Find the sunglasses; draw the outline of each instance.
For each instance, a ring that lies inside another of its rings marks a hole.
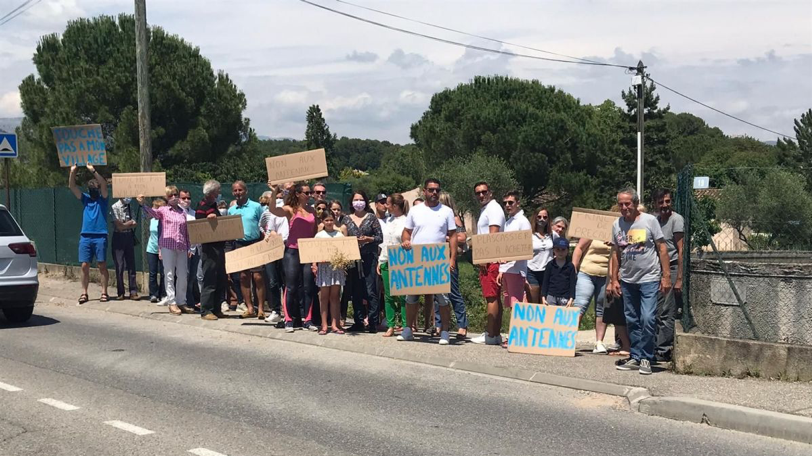
[[[479,196],[481,196],[486,195],[489,191],[487,190],[485,191],[476,191],[475,194]]]
[[[328,192],[324,191],[315,191],[314,193],[318,195],[325,194]]]
[[[300,192],[308,196],[311,196],[313,192],[311,191],[302,191],[304,192]]]
[[[428,193],[439,193],[441,190],[442,189],[438,187],[436,188],[427,188],[424,190]]]
[[[517,203],[514,201],[504,201],[504,205],[509,206],[515,205]]]
[[[177,193],[173,193],[168,196],[172,197],[177,197],[180,195]]]

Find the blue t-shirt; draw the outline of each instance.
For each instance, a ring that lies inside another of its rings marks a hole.
[[[158,240],[160,235],[160,223],[158,219],[150,219],[150,235],[146,250],[147,253],[158,254],[159,250]]]
[[[228,209],[228,215],[241,215],[244,232],[244,238],[240,239],[240,241],[251,241],[259,239],[261,235],[259,227],[261,217],[264,210],[262,206],[258,203],[249,199],[248,199],[244,205],[240,205],[236,204]]]
[[[81,201],[84,207],[83,212],[82,230],[81,234],[105,235],[108,234],[107,216],[108,210],[108,200],[100,195],[95,201],[86,193],[82,193]]]

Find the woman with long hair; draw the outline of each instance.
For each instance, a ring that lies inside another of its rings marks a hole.
[[[383,227],[383,241],[378,259],[377,272],[382,278],[384,294],[384,305],[388,328],[383,337],[392,337],[395,333],[398,326],[397,316],[400,312],[402,327],[407,326],[405,307],[401,307],[401,297],[391,296],[389,282],[388,246],[400,246],[402,235],[409,209],[409,204],[399,192],[388,197],[386,205],[390,215],[385,220]]]
[[[541,303],[540,289],[543,281],[544,272],[553,257],[553,238],[559,235],[553,232],[551,226],[549,212],[546,208],[540,208],[535,211],[535,216],[530,217],[530,221],[532,233],[532,241],[534,257],[527,262],[527,274],[526,279],[528,284],[529,298],[530,302],[535,303]]]
[[[316,288],[315,283],[315,277],[310,263],[300,263],[298,240],[306,238],[313,238],[317,231],[317,222],[315,214],[315,209],[309,202],[312,192],[308,184],[298,183],[293,186],[285,197],[283,206],[268,205],[268,210],[275,215],[287,218],[289,225],[289,230],[283,261],[284,276],[286,281],[284,298],[285,310],[285,331],[290,333],[294,331],[294,320],[303,320],[303,327],[310,330],[317,331],[317,327],[312,324],[312,305]],[[273,201],[279,193],[279,185],[272,185],[268,182],[273,194]],[[303,305],[304,315],[300,313],[300,301]]]
[[[377,333],[379,314],[379,298],[377,277],[375,273],[378,262],[378,247],[383,240],[383,236],[381,224],[369,206],[369,201],[365,192],[357,190],[352,197],[352,211],[345,221],[348,235],[357,237],[361,255],[361,260],[356,262],[356,266],[347,271],[352,293],[354,324],[348,329],[353,332],[360,332],[366,330],[370,333]],[[364,299],[369,305],[368,310],[364,306]],[[365,328],[365,319],[367,324]]]

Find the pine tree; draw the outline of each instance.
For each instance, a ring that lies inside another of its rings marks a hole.
[[[793,168],[801,172],[806,177],[807,183],[807,189],[812,190],[812,108],[801,115],[800,119],[794,119],[794,129],[796,137],[796,142],[789,138],[784,139],[779,138],[776,145],[779,152],[779,163],[783,166]]]
[[[306,128],[305,139],[308,150],[324,148],[327,156],[328,168],[331,176],[338,176],[338,171],[335,167],[335,161],[333,156],[334,147],[337,137],[331,133],[329,127],[326,122],[318,105],[313,105],[308,108],[306,116],[307,126]]]

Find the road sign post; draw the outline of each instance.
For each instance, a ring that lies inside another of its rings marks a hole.
[[[18,158],[18,143],[16,134],[10,133],[0,133],[0,157],[2,157],[4,162],[4,166],[6,197],[6,206],[10,211],[10,188],[9,171],[10,163],[9,158]]]

